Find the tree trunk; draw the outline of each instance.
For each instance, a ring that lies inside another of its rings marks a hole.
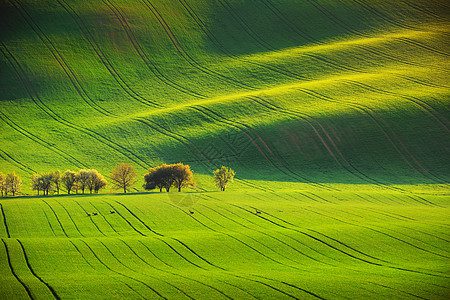
[[[181,184],[178,188],[178,192],[181,192]]]
[[[124,188],[124,193],[126,193],[126,187],[124,185],[123,190]]]

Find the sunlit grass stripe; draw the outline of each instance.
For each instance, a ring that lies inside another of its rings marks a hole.
[[[373,265],[378,266],[383,266],[382,264],[370,261],[366,259],[358,257],[354,255],[336,247],[312,235],[298,229],[294,228],[292,228],[293,226],[298,227],[294,225],[287,226],[280,224],[261,215],[257,215],[257,217],[267,221],[277,226],[290,230],[294,231],[312,239],[327,246],[328,247],[337,251],[345,255],[357,260]],[[240,207],[241,209],[245,210],[250,213],[252,213],[251,212],[244,208]]]
[[[75,202],[85,213],[88,218],[89,216],[89,218],[94,225],[98,231],[99,232],[104,236],[106,236],[106,234],[101,230],[97,224],[93,219],[91,214],[89,214],[85,208],[79,204],[80,203],[74,200],[73,202]],[[103,214],[98,214],[101,215]]]

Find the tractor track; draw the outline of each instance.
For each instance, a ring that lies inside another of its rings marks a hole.
[[[64,119],[45,104],[39,96],[31,83],[31,82],[21,67],[17,60],[13,59],[24,76],[22,77],[19,71],[9,58],[7,57],[9,62],[13,67],[24,88],[37,107],[55,121],[60,124],[82,133],[94,139],[117,152],[121,154],[145,169],[149,166],[143,161],[143,160],[127,149],[121,146],[117,143],[98,133],[90,129],[72,123]],[[50,144],[35,136],[20,127],[15,124],[15,128],[20,128],[21,130],[15,129],[29,138],[37,142],[36,139],[47,145],[51,145]],[[0,117],[4,121],[5,115],[0,112]],[[80,162],[69,155],[73,159],[82,165],[86,166]],[[7,124],[14,128],[10,120]],[[66,153],[53,146],[52,147],[63,153]],[[4,48],[6,49],[5,44],[1,43]],[[23,133],[23,131],[27,132],[28,134]],[[8,50],[8,54],[12,55]],[[5,56],[5,53],[2,51]]]
[[[111,1],[107,0],[102,0],[105,4],[113,13],[119,21],[129,40],[138,55],[148,68],[163,84],[167,85],[184,94],[192,96],[196,98],[206,98],[206,96],[180,85],[162,73],[162,72],[156,65],[149,57],[137,39],[135,35],[127,21],[121,12]]]
[[[142,0],[144,4],[154,16],[161,26],[170,40],[173,45],[184,60],[193,67],[198,70],[208,75],[216,78],[222,81],[235,86],[241,88],[248,90],[257,90],[256,88],[245,83],[239,81],[210,69],[202,65],[193,58],[184,48],[179,41],[166,21],[153,4],[148,0]]]
[[[14,164],[15,164],[26,173],[31,174],[35,173],[37,172],[33,169],[22,163],[16,159],[11,156],[11,154],[10,154],[5,151],[1,149],[0,150],[0,158],[6,161],[11,161],[13,165]],[[1,119],[1,115],[0,117]]]
[[[64,0],[57,0],[58,2],[66,11],[73,19],[84,36],[89,43],[99,59],[114,79],[117,82],[124,92],[137,101],[147,106],[160,108],[162,106],[154,102],[147,99],[140,95],[135,91],[129,85],[118,72],[111,62],[102,50],[100,46],[95,39],[91,33],[89,29],[83,20],[77,12]]]
[[[83,101],[93,109],[103,115],[111,117],[115,117],[115,115],[100,106],[92,99],[89,96],[85,90],[76,76],[74,71],[70,68],[68,64],[52,42],[36,23],[31,16],[23,6],[19,0],[9,0],[10,2],[16,9],[36,35],[48,49],[63,70],[80,97],[84,100]]]
[[[11,261],[10,252],[8,248],[7,243],[2,239],[1,239],[4,245],[6,253],[9,268],[12,274],[16,279],[22,286],[25,290],[29,297],[29,298],[33,300],[36,299],[31,292],[31,290],[29,286],[21,279],[15,271],[13,266],[12,265]]]

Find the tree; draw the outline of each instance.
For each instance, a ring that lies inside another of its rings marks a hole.
[[[158,187],[161,193],[164,187],[163,174],[161,167],[162,166],[157,166],[159,167],[150,168],[148,173],[144,175],[144,179],[145,183],[143,187],[147,190],[152,190]]]
[[[41,175],[37,173],[36,173],[32,175],[31,180],[31,186],[32,190],[36,190],[37,192],[38,197],[39,195],[39,193],[42,189],[42,184]]]
[[[144,180],[145,182],[143,186],[146,190],[151,190],[159,187],[160,193],[164,187],[168,193],[171,187],[173,186],[177,187],[180,193],[182,187],[189,187],[195,185],[193,178],[193,173],[189,165],[185,165],[181,163],[176,164],[169,164],[171,165],[164,164],[160,166],[149,169],[149,173],[144,175]]]
[[[73,188],[75,188],[77,181],[77,173],[73,171],[70,170],[66,170],[63,174],[61,178],[61,182],[62,184],[66,189],[69,195]]]
[[[178,188],[178,192],[181,192],[181,188],[184,187],[188,187],[193,186],[195,185],[193,177],[193,173],[189,165],[185,165],[181,163],[176,164],[170,165],[171,171],[172,171],[173,181],[174,186]]]
[[[156,187],[160,188],[160,193],[164,187],[168,193],[174,182],[174,174],[173,170],[172,165],[163,164],[163,165],[150,169],[148,175],[147,173],[144,177],[146,184],[143,186],[147,189],[153,189]]]
[[[12,192],[12,193],[14,197],[16,193],[20,191],[22,183],[22,181],[19,175],[18,175],[14,172],[10,172],[12,173],[8,173],[5,180],[6,189],[5,196],[6,196],[9,191]]]
[[[95,193],[98,193],[99,190],[105,188],[107,184],[107,182],[103,176],[99,173],[98,172],[98,176],[94,183],[94,189]]]
[[[87,181],[86,180],[86,185],[89,190],[92,195],[92,193],[93,189],[97,194],[99,189],[106,187],[107,183],[107,182],[104,178],[97,170],[93,169],[89,170],[87,170],[89,174],[89,177]]]
[[[82,169],[78,171],[76,175],[77,187],[82,190],[83,195],[84,193],[84,191],[87,185],[87,181],[89,180],[89,175],[90,177],[89,171],[85,169]]]
[[[174,182],[174,176],[172,167],[171,166],[173,165],[171,165],[164,164],[159,167],[159,175],[161,183],[166,190],[168,193]]]
[[[223,166],[212,173],[214,173],[214,179],[216,183],[216,186],[222,190],[220,191],[225,191],[225,189],[230,182],[232,182],[235,175],[235,171],[230,168],[228,168],[224,166]]]
[[[6,189],[6,182],[5,184],[6,177],[4,173],[0,172],[0,189],[2,197],[4,196],[4,193]]]
[[[43,194],[48,196],[49,195],[49,191],[52,190],[53,178],[53,172],[48,172],[40,175],[40,180],[41,188],[43,191],[45,193]]]
[[[133,165],[132,165],[128,163],[122,163],[115,168],[111,174],[111,180],[114,187],[114,188],[119,189],[123,189],[124,193],[126,193],[136,181],[135,177],[137,175]]]
[[[62,175],[60,170],[57,170],[52,173],[52,179],[53,183],[57,192],[58,195],[59,193],[59,192],[61,184]]]

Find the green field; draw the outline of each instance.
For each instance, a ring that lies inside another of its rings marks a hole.
[[[172,298],[245,299],[322,298],[326,299],[349,298],[445,299],[449,292],[448,262],[449,247],[447,199],[441,196],[423,197],[383,192],[322,192],[311,189],[307,191],[271,192],[215,192],[125,195],[72,196],[7,200],[1,203],[7,226],[1,221],[2,246],[1,253],[3,281],[0,292],[10,298],[50,298],[54,297],[67,298]],[[92,212],[99,212],[96,216],[86,216]],[[188,207],[194,210],[194,214],[188,213]]]
[[[402,298],[448,299],[450,294],[450,201],[450,101],[449,97],[450,11],[449,1],[333,0],[0,0],[0,172],[17,172],[24,181],[20,197],[1,199],[0,246],[0,298],[14,299],[163,298],[244,299],[313,298],[336,299],[383,299]],[[140,177],[131,195],[115,194],[110,185],[101,195],[84,195],[36,197],[30,186],[31,174],[56,170],[96,169],[107,178],[115,166],[122,162],[133,163]],[[191,165],[198,185],[181,193],[146,193],[141,179],[150,167],[181,162]],[[236,169],[236,181],[224,192],[218,192],[213,183],[212,172],[223,165]]]

